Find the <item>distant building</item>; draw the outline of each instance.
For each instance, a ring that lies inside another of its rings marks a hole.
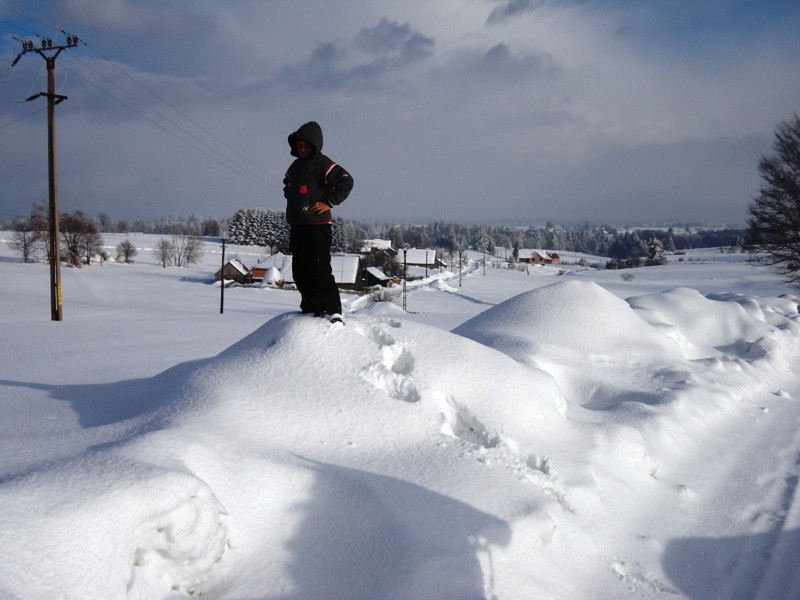
[[[397,261],[401,264],[405,263],[409,266],[416,266],[432,268],[438,268],[446,265],[441,259],[441,251],[434,249],[425,249],[409,248],[405,254],[402,250],[397,253]]]
[[[360,251],[365,254],[377,252],[381,250],[392,250],[391,240],[373,239],[370,240],[364,240],[364,243]]]
[[[538,265],[555,264],[560,264],[560,258],[558,254],[554,252],[550,253],[542,250],[520,249],[519,252],[519,261],[525,263]]]
[[[360,271],[361,257],[357,255],[335,255],[331,257],[331,266],[335,280],[338,286],[346,288],[352,288],[357,286],[358,282],[358,276]]]
[[[385,287],[387,287],[392,280],[392,279],[385,274],[381,270],[376,267],[369,267],[364,270],[365,283],[367,287],[372,287],[378,285]]]
[[[331,259],[331,266],[335,281],[340,287],[356,287],[360,270],[360,255],[333,255]],[[294,283],[292,271],[292,256],[280,253],[276,253],[261,260],[252,270],[254,279],[263,279],[271,269],[278,269],[286,283]]]
[[[227,281],[233,281],[240,284],[250,283],[252,280],[252,275],[247,267],[237,259],[232,259],[226,263],[223,267],[217,270],[215,274],[215,281],[219,281],[224,278]]]

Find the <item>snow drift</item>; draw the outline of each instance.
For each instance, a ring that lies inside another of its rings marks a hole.
[[[104,385],[102,401],[88,402],[63,388],[50,392],[69,400],[85,426],[108,430],[107,439],[78,454],[30,464],[0,480],[0,593],[9,598],[174,598],[202,594],[217,598],[473,599],[538,597],[613,598],[701,593],[702,580],[718,584],[713,573],[689,578],[669,559],[676,528],[688,534],[696,524],[655,520],[670,506],[686,506],[703,497],[685,466],[686,451],[701,447],[709,425],[726,417],[737,405],[765,391],[791,401],[774,386],[788,378],[797,359],[800,328],[796,298],[710,297],[682,288],[622,300],[593,282],[569,280],[527,292],[494,306],[450,332],[407,320],[400,310],[381,303],[348,314],[346,327],[295,314],[279,315],[214,358],[180,365],[154,378]],[[680,546],[683,558],[701,557],[708,549],[687,541]],[[624,515],[633,528],[617,528]]]

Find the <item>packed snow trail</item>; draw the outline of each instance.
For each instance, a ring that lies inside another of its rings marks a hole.
[[[675,471],[680,474],[681,502],[686,508],[678,511],[684,536],[671,540],[664,553],[665,570],[689,598],[747,599],[760,600],[800,597],[800,578],[796,566],[800,550],[800,507],[797,484],[800,473],[800,386],[795,378],[793,382],[785,381],[792,391],[765,392],[742,401],[740,406],[698,435],[688,450],[687,464],[678,464]]]
[[[799,585],[792,559],[798,550],[797,482],[800,471],[800,384],[797,368],[800,347],[796,297],[760,299],[732,295],[704,297],[694,290],[678,289],[627,299],[634,311],[625,316],[622,301],[595,285],[571,281],[543,288],[515,297],[454,330],[551,373],[568,400],[570,417],[604,424],[595,432],[596,446],[588,451],[597,496],[582,503],[573,499],[576,521],[583,521],[584,531],[599,523],[627,521],[631,526],[617,536],[613,525],[593,542],[608,562],[608,568],[636,594],[685,594],[687,598],[754,599],[798,597],[783,595]],[[569,589],[570,597],[616,598],[620,591],[602,592],[600,571],[587,587]],[[573,314],[568,323],[562,323],[559,314]],[[577,489],[566,492],[574,499]]]

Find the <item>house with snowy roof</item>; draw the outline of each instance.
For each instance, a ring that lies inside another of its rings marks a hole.
[[[357,255],[335,255],[331,257],[331,265],[335,281],[340,287],[351,288],[357,286],[361,258]]]
[[[376,239],[363,240],[363,244],[360,251],[365,254],[378,252],[379,251],[394,251],[392,247],[392,243],[390,240]]]
[[[279,252],[260,260],[251,270],[252,277],[254,282],[261,282],[262,284],[277,283],[278,280],[291,281],[291,257]]]
[[[331,260],[331,266],[334,278],[338,286],[345,288],[357,287],[361,256],[355,255],[332,255]],[[254,280],[263,280],[272,269],[277,270],[285,283],[294,283],[292,271],[292,256],[280,253],[276,253],[261,260],[252,270]]]
[[[417,266],[431,268],[438,268],[445,265],[441,258],[441,250],[425,248],[419,249],[415,248],[411,248],[406,251],[402,250],[398,252],[397,259],[401,264],[405,263],[409,266]]]
[[[252,276],[249,269],[238,259],[232,259],[215,272],[215,281],[219,281],[223,279],[227,281],[232,281],[241,284],[250,283],[252,280]]]
[[[543,250],[527,249],[519,249],[519,261],[525,263],[538,265],[555,264],[560,264],[560,256],[554,252],[547,252]]]
[[[365,283],[367,287],[372,287],[378,285],[383,287],[387,287],[393,279],[388,276],[380,269],[376,267],[367,267],[364,271]]]

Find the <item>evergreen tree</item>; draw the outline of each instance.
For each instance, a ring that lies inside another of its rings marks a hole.
[[[346,228],[344,218],[337,216],[333,219],[332,238],[331,250],[335,252],[341,252],[345,251],[347,247],[346,238]]]
[[[666,263],[666,258],[664,255],[664,249],[661,240],[652,237],[648,244],[646,265],[649,266],[662,265]]]
[[[748,222],[748,249],[761,255],[765,262],[778,268],[786,281],[800,286],[800,117],[796,113],[791,120],[782,122],[776,130],[773,145],[774,155],[762,157],[759,163],[759,171],[763,182],[759,194],[748,208],[750,215]]]
[[[228,238],[232,243],[242,245],[244,244],[244,237],[246,213],[245,209],[239,209],[230,217],[228,225]]]
[[[286,253],[289,251],[289,226],[287,222],[283,211],[270,211],[266,212],[264,236],[265,236],[264,245],[269,247],[272,253],[280,251]]]

